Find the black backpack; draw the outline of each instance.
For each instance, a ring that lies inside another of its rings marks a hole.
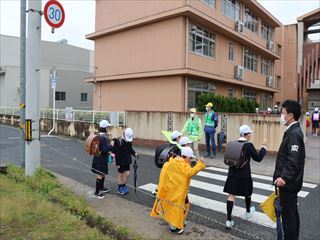
[[[246,142],[233,141],[228,143],[225,149],[224,162],[227,165],[231,167],[240,168],[242,168],[246,163],[247,162],[245,158],[245,151],[247,142]]]

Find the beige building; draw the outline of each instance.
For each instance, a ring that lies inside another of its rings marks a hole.
[[[283,61],[283,77],[282,83],[279,84],[278,89],[280,92],[275,94],[275,102],[279,103],[286,99],[294,99],[299,101],[305,111],[313,111],[315,107],[320,107],[320,8],[318,8],[297,18],[297,23],[283,26],[283,34],[284,38],[283,45],[283,53],[282,57]],[[310,35],[313,34],[317,34],[316,38],[312,41]]]
[[[265,109],[282,100],[279,90],[285,89],[282,79],[284,68],[281,58],[284,50],[283,46],[284,38],[282,24],[257,2],[252,0],[180,0],[164,1],[160,0],[138,1],[110,1],[96,0],[96,29],[94,33],[88,34],[87,38],[95,41],[95,63],[96,69],[94,77],[86,80],[94,83],[93,106],[95,110],[119,111],[124,110],[171,111],[183,111],[195,106],[197,95],[207,92],[214,92],[221,95],[258,100],[261,109]]]

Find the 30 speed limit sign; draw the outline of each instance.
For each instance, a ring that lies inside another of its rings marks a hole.
[[[44,8],[44,15],[45,19],[49,26],[50,26],[53,28],[58,28],[62,26],[64,22],[65,18],[65,14],[64,10],[62,6],[58,1],[54,0],[51,0],[47,2]]]

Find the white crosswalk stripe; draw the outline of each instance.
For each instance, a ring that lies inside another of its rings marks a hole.
[[[188,194],[189,199],[191,203],[200,207],[219,212],[226,214],[226,201],[219,201],[220,197],[218,199],[214,199],[202,196],[193,193],[193,189],[199,189],[204,190],[204,192],[214,193],[214,196],[227,195],[227,193],[223,192],[224,184],[226,180],[227,176],[228,169],[213,167],[209,167],[200,172],[191,180],[190,184],[191,188]],[[259,181],[268,181],[272,182],[272,177],[256,174],[252,174],[253,180],[253,186],[254,188],[252,196],[251,195],[252,202],[259,204],[266,200],[271,193],[275,189],[272,185]],[[263,213],[258,208],[252,218],[248,219],[248,221],[264,226],[272,228],[275,228],[275,224]],[[306,188],[314,189],[318,186],[315,184],[307,183],[303,183],[304,190],[300,191],[297,195],[301,198],[305,198],[309,193]],[[234,206],[233,210],[232,215],[239,218],[244,219],[246,209],[238,206]],[[158,186],[154,183],[149,183],[139,187],[141,189],[151,192]]]

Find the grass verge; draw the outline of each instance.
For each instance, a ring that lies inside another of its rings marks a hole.
[[[0,233],[1,239],[115,239],[119,240],[134,239],[141,239],[141,237],[129,232],[125,227],[121,226],[118,227],[97,214],[87,203],[84,199],[77,196],[57,182],[54,175],[43,169],[39,169],[35,175],[27,178],[24,174],[24,169],[13,166],[8,166],[8,170],[6,175],[0,173],[0,190],[1,214]]]

